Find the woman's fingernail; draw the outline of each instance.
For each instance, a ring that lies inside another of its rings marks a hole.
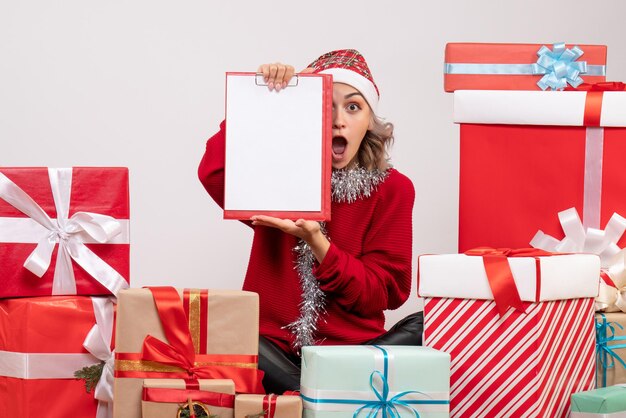
[[[282,87],[282,84],[280,83],[276,83],[275,88],[276,91],[280,91]]]

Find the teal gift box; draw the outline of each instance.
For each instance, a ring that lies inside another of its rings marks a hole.
[[[626,418],[626,385],[616,385],[598,389],[576,393],[571,396],[571,411],[570,418]]]
[[[449,418],[450,355],[428,347],[404,346],[361,346],[318,346],[302,347],[301,395],[304,408],[303,418],[334,418],[382,416],[404,418]]]

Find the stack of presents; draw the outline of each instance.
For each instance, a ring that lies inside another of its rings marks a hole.
[[[611,417],[626,416],[626,354],[626,296],[621,296],[626,283],[626,218],[626,171],[621,162],[626,152],[626,85],[605,82],[606,47],[590,45],[449,44],[446,49],[444,88],[454,94],[454,121],[460,124],[460,181],[459,254],[421,255],[417,263],[418,294],[424,298],[424,347],[386,346],[322,346],[302,348],[302,387],[299,393],[264,394],[258,362],[258,296],[251,292],[163,287],[130,288],[128,171],[120,168],[0,168],[0,417],[95,417],[99,418],[224,417],[252,418],[345,417]]]

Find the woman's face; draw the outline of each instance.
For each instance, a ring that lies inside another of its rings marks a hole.
[[[357,161],[356,157],[362,141],[370,125],[371,117],[371,110],[365,99],[358,90],[351,86],[341,83],[333,83],[333,120],[332,159],[332,167],[335,169],[341,169],[346,167]]]

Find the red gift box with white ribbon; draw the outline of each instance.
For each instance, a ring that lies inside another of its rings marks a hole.
[[[0,276],[3,282],[0,288],[0,297],[13,297],[69,294],[96,295],[116,294],[121,289],[128,287],[129,277],[129,205],[128,172],[127,168],[86,168],[0,168]]]
[[[77,296],[45,296],[47,297],[0,299],[0,404],[2,417],[30,417],[65,418],[74,416],[100,418],[112,418],[113,384],[113,364],[112,339],[114,324],[114,306],[110,298]],[[87,393],[85,382],[76,378],[74,373],[82,369],[103,363],[103,371],[99,381],[91,393]]]

